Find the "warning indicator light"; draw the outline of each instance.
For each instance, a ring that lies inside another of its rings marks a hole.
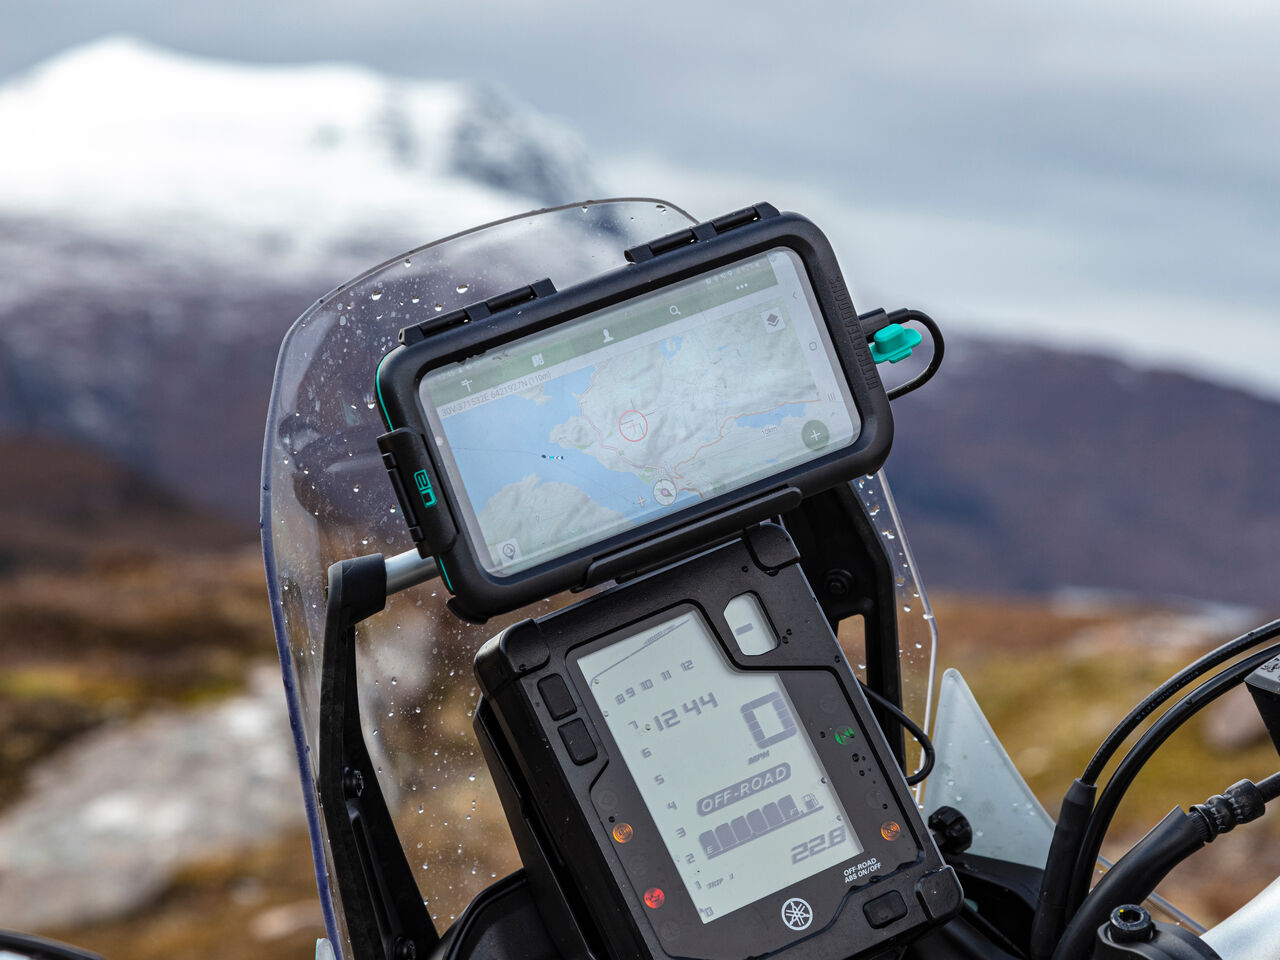
[[[651,909],[657,909],[662,906],[665,901],[665,896],[663,892],[660,888],[655,887],[647,890],[643,897],[646,906]]]
[[[845,726],[835,731],[835,738],[837,743],[842,745],[852,741],[855,737],[855,733],[852,727]]]
[[[612,830],[612,835],[616,842],[623,845],[632,839],[634,832],[632,827],[629,823],[623,822],[614,826]]]
[[[902,828],[898,822],[890,820],[882,824],[880,833],[884,839],[891,842],[896,840],[901,836]]]

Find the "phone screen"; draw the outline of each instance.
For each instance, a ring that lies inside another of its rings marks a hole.
[[[522,571],[848,446],[857,439],[862,424],[799,256],[780,247],[512,342],[490,352],[431,371],[420,382],[420,397],[467,531],[486,570],[499,575]]]

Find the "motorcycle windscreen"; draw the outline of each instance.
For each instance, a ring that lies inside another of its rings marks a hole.
[[[281,346],[266,427],[263,459],[261,524],[268,588],[312,839],[317,881],[330,939],[338,956],[349,956],[342,913],[316,797],[320,676],[327,567],[338,560],[375,553],[394,555],[413,548],[374,441],[384,431],[374,394],[374,372],[402,327],[548,276],[559,290],[625,264],[623,250],[695,222],[677,207],[653,200],[612,200],[554,208],[499,221],[422,247],[382,264],[320,299],[294,323]],[[471,662],[480,644],[509,624],[573,602],[569,595],[552,598],[478,626],[460,622],[444,609],[445,590],[435,581],[401,592],[357,630],[361,712],[366,741],[403,848],[438,929],[442,931],[479,891],[520,865],[498,799],[470,727],[477,696]],[[916,720],[926,724],[934,648],[931,618],[883,476],[875,474],[853,484],[895,567],[905,706]],[[863,663],[862,638],[851,630],[846,645],[851,663]]]

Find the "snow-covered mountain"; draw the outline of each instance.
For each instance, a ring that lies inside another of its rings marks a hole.
[[[225,476],[254,461],[274,359],[284,330],[312,299],[361,270],[421,243],[488,220],[595,194],[582,146],[564,126],[492,89],[461,83],[397,80],[349,65],[253,66],[196,59],[122,37],[70,50],[0,87],[0,309],[0,429],[84,438],[204,500],[240,508],[252,505],[251,486]]]
[[[71,50],[0,87],[0,123],[7,145],[0,153],[0,217],[9,223],[54,222],[69,236],[117,246],[143,245],[181,273],[211,265],[274,275],[331,272],[336,257],[357,268],[444,233],[529,207],[582,199],[595,192],[579,140],[565,127],[492,89],[461,83],[399,80],[349,65],[256,66],[197,59],[117,36]],[[76,263],[27,264],[35,275],[15,275],[15,250],[6,245],[1,296],[10,303],[34,279],[56,283]]]

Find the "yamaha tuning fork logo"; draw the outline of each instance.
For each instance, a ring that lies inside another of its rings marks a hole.
[[[781,909],[781,915],[784,923],[792,930],[801,931],[809,927],[813,920],[813,912],[809,903],[802,898],[794,897],[784,902]]]

